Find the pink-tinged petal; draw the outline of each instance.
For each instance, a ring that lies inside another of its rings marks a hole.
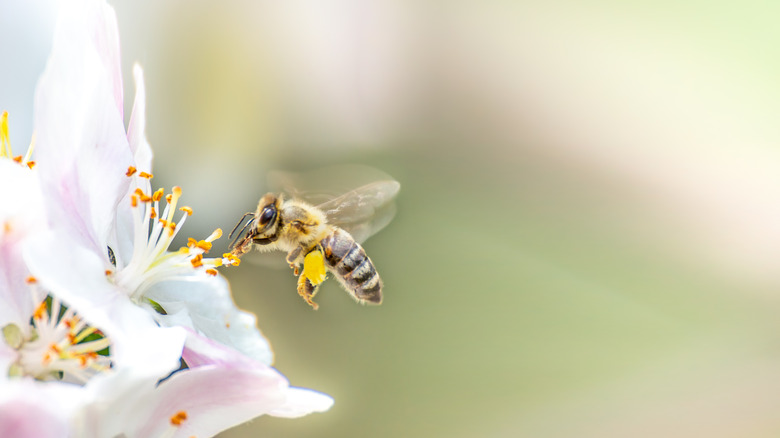
[[[273,354],[267,341],[257,327],[256,318],[253,314],[238,309],[232,298],[227,281],[222,276],[213,277],[195,271],[189,276],[176,281],[168,281],[157,284],[145,295],[158,303],[166,310],[167,315],[156,314],[155,317],[160,324],[166,326],[180,325],[191,328],[207,337],[230,347],[257,361],[270,365],[273,359]]]
[[[104,245],[116,212],[117,201],[126,193],[129,182],[124,175],[132,160],[124,128],[121,107],[121,79],[119,75],[118,48],[115,19],[112,10],[103,3],[88,1],[75,3],[63,8],[55,30],[55,37],[51,55],[37,89],[35,106],[36,155],[51,224],[64,229],[96,251],[105,252]]]
[[[139,427],[131,430],[130,436],[157,436],[171,428],[171,418],[180,413],[186,414],[186,418],[176,429],[175,437],[211,436],[261,415],[276,413],[291,417],[327,410],[332,404],[332,399],[326,395],[290,387],[286,379],[274,369],[250,359],[231,349],[191,332],[188,337],[183,357],[190,368],[175,374],[160,384],[154,397],[133,411],[136,418],[130,424]]]
[[[12,322],[26,332],[33,304],[29,297],[29,289],[26,283],[29,273],[22,259],[21,246],[24,240],[34,233],[42,231],[45,223],[43,203],[37,178],[30,170],[8,159],[0,159],[0,195],[0,304],[0,328]]]
[[[171,427],[171,418],[179,412],[186,413],[187,418],[177,430],[175,437],[203,436],[208,437],[267,413],[285,401],[286,380],[271,368],[257,369],[230,368],[217,366],[206,366],[177,373],[160,385],[153,397],[134,410],[135,421],[128,425],[130,436],[159,436]]]
[[[28,379],[14,379],[0,383],[0,437],[30,438],[69,437],[70,416],[83,405],[85,393],[82,389],[74,385],[58,382],[39,382]]]
[[[123,119],[123,84],[121,70],[121,57],[117,22],[114,10],[103,0],[78,0],[68,4],[66,14],[72,14],[68,19],[75,19],[81,22],[84,29],[88,33],[88,37],[103,63],[108,74],[110,88],[114,103],[119,114]]]

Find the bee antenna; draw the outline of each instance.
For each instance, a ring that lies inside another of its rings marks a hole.
[[[227,238],[231,238],[236,230],[240,226],[247,216],[252,215],[254,215],[254,212],[246,212],[241,218],[235,226]],[[246,227],[246,224],[244,228],[243,227],[240,234],[239,232],[239,236],[243,232]],[[250,223],[255,219],[253,219],[248,223]]]

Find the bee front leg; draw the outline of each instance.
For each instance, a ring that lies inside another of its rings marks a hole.
[[[290,267],[290,268],[294,270],[294,275],[298,276],[300,272],[300,263],[299,259],[305,248],[301,246],[298,246],[293,249],[289,251],[286,257],[286,260]]]

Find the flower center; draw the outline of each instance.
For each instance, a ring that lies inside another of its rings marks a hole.
[[[27,152],[24,156],[20,155],[14,157],[11,147],[9,135],[8,122],[8,112],[4,111],[0,117],[0,157],[8,158],[13,160],[18,163],[28,166],[30,168],[34,168],[35,162],[30,159],[34,148],[34,135]]]
[[[61,380],[82,384],[87,382],[95,374],[111,369],[110,348],[110,340],[101,333],[97,328],[90,326],[71,309],[65,307],[55,296],[41,297],[34,278],[30,277],[27,282],[31,287],[31,297],[36,307],[30,319],[29,334],[25,335],[22,329],[13,323],[2,328],[3,338],[8,345],[17,351],[18,357],[9,370],[10,376],[30,376],[38,380]]]
[[[129,177],[135,177],[137,187],[130,197],[134,227],[134,244],[132,256],[128,264],[117,271],[113,281],[129,293],[132,299],[139,303],[152,285],[164,281],[179,279],[186,276],[191,276],[194,270],[213,276],[217,275],[216,266],[239,264],[238,259],[228,253],[218,258],[207,258],[203,256],[212,248],[212,242],[222,236],[221,228],[216,230],[204,240],[188,239],[188,244],[177,251],[168,251],[170,245],[188,217],[193,214],[193,210],[188,206],[177,207],[182,191],[180,187],[174,187],[171,193],[166,195],[162,188],[152,193],[149,181],[153,176],[145,172],[139,172],[131,166],[125,174]],[[166,203],[162,213],[158,214],[163,198]],[[178,222],[174,219],[177,211],[181,211]]]

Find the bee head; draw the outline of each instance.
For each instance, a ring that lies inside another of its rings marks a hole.
[[[274,241],[278,230],[279,221],[280,217],[279,212],[282,200],[271,192],[262,197],[259,203],[253,219],[254,223],[254,233],[256,243],[259,239],[273,239],[268,242]]]

